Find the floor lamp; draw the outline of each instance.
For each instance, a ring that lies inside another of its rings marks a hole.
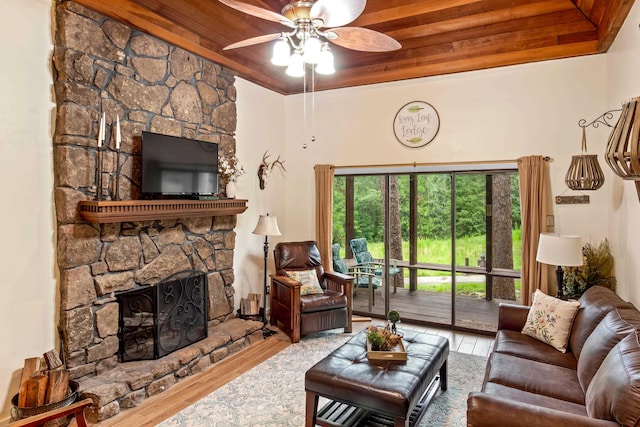
[[[581,237],[577,236],[560,235],[547,233],[541,233],[539,240],[536,261],[550,265],[556,265],[556,276],[558,289],[556,298],[565,299],[563,289],[563,279],[564,273],[561,266],[583,266],[582,247]]]
[[[267,213],[266,215],[260,215],[258,222],[253,232],[253,234],[265,236],[264,243],[264,260],[263,283],[263,309],[262,313],[263,327],[263,337],[271,336],[274,332],[267,328],[267,318],[266,313],[267,307],[266,303],[267,287],[267,265],[269,244],[268,239],[269,236],[280,236],[281,233],[278,227],[276,216],[271,216]]]

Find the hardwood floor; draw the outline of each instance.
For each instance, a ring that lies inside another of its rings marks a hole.
[[[416,330],[441,336],[448,337],[450,344],[450,350],[456,352],[475,355],[487,358],[493,349],[494,338],[490,336],[467,333],[417,325],[406,324],[402,323],[402,328]]]
[[[281,332],[259,343],[253,345],[221,361],[204,372],[182,380],[165,392],[161,393],[146,400],[136,408],[123,411],[118,415],[100,423],[93,425],[104,427],[154,426],[189,406],[210,393],[291,345],[289,338],[284,333]],[[493,345],[493,337],[486,336],[402,323],[402,329],[412,329],[447,337],[450,342],[450,349],[453,351],[487,357],[492,349]],[[373,322],[366,321],[353,322],[354,332],[360,331],[371,324],[382,324],[382,321],[374,319]],[[75,419],[70,425],[75,427]]]

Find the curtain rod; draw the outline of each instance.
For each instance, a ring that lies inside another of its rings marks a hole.
[[[332,168],[348,169],[367,168],[372,168],[415,167],[445,166],[452,165],[473,165],[496,164],[500,164],[519,163],[518,158],[513,160],[491,160],[475,161],[428,163],[416,163],[418,162],[399,164],[388,164],[380,165],[382,164],[360,165],[333,165]],[[553,158],[544,155],[543,160],[549,162],[553,162]]]

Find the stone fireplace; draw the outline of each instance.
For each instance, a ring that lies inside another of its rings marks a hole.
[[[57,0],[55,47],[53,56],[56,104],[56,124],[53,142],[57,228],[57,261],[60,273],[60,306],[59,327],[64,361],[73,378],[80,383],[81,395],[92,397],[96,406],[93,418],[99,420],[115,415],[120,409],[135,406],[147,397],[164,390],[183,377],[199,371],[260,338],[261,323],[234,319],[234,260],[236,215],[183,217],[103,223],[86,222],[79,214],[78,203],[96,198],[96,155],[99,121],[103,112],[107,117],[106,149],[103,153],[102,177],[104,197],[108,200],[115,194],[116,158],[114,132],[110,126],[119,116],[122,132],[119,190],[120,198],[134,200],[140,198],[140,137],[142,130],[218,143],[221,154],[235,153],[236,97],[233,73],[223,67],[103,16],[71,1]],[[203,271],[207,279],[209,337],[153,362],[118,363],[118,293],[155,284],[183,269]]]

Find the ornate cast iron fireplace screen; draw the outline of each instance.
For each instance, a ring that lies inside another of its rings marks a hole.
[[[206,273],[199,271],[189,270],[174,274],[156,285],[123,292],[116,295],[119,305],[119,362],[155,359],[162,357],[172,352],[206,338],[208,333],[208,290]]]

